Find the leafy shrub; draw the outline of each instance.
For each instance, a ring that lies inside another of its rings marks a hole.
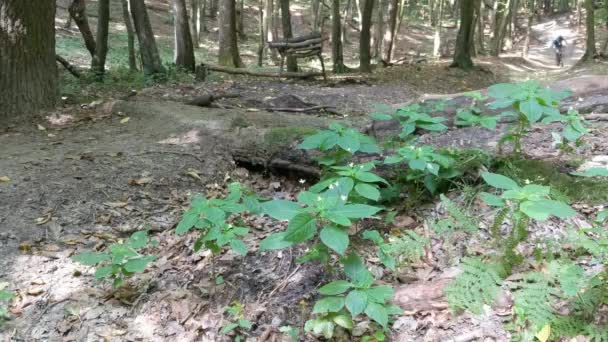
[[[236,301],[232,305],[226,308],[225,311],[228,314],[230,323],[224,326],[220,331],[221,335],[226,335],[232,333],[234,333],[235,336],[233,341],[238,342],[245,341],[244,332],[251,330],[252,326],[251,321],[245,319],[244,312],[244,307],[240,302]]]
[[[148,246],[157,245],[157,241],[150,240],[146,231],[139,231],[132,234],[130,238],[123,242],[116,243],[109,246],[105,252],[95,252],[89,251],[78,254],[72,257],[73,260],[88,266],[96,266],[95,279],[100,280],[108,278],[113,279],[113,287],[117,288],[124,284],[124,280],[136,273],[144,272],[148,264],[156,260],[156,256],[141,254],[138,252]]]
[[[488,263],[485,263],[479,259],[475,258],[464,258],[461,263],[462,272],[446,287],[445,292],[447,298],[450,305],[453,310],[468,310],[476,314],[481,314],[484,305],[490,305],[495,301],[499,293],[502,282],[500,275],[500,265]]]
[[[433,117],[427,113],[434,109],[441,109],[441,106],[433,108],[430,106],[425,106],[418,104],[413,104],[396,110],[392,113],[389,107],[382,108],[382,111],[371,114],[371,117],[377,120],[396,120],[400,122],[402,129],[398,136],[404,140],[409,140],[414,132],[419,129],[435,132],[438,132],[447,130],[447,126],[442,123],[447,119],[443,117]]]

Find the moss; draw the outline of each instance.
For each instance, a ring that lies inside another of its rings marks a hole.
[[[608,180],[595,178],[585,178],[572,176],[568,173],[572,170],[571,165],[560,165],[550,161],[519,159],[502,159],[497,161],[496,165],[496,172],[517,180],[520,184],[524,184],[526,180],[536,184],[547,185],[552,188],[552,192],[555,197],[568,200],[574,202],[584,202],[590,204],[600,204],[608,202]]]
[[[270,146],[283,146],[289,144],[293,142],[301,139],[306,136],[314,134],[318,131],[312,128],[289,127],[287,128],[275,128],[270,130],[265,136],[265,142]]]

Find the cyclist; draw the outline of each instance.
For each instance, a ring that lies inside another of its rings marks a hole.
[[[555,50],[557,66],[563,66],[563,49],[566,44],[566,42],[564,38],[560,35],[554,41],[553,39],[552,45]]]

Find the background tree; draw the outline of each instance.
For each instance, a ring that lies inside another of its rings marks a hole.
[[[121,0],[123,15],[123,21],[124,21],[127,33],[128,49],[128,53],[129,69],[132,71],[137,71],[137,62],[135,52],[135,35],[130,12],[128,0]]]
[[[221,0],[220,8],[219,29],[219,45],[218,64],[231,67],[241,67],[243,64],[240,58],[238,46],[236,27],[236,5],[235,0]]]
[[[32,113],[40,109],[50,108],[54,106],[58,97],[58,88],[55,55],[55,31],[54,27],[55,7],[55,0],[26,1],[20,0],[1,0],[0,6],[0,120],[7,119],[13,115]]]
[[[284,40],[285,39],[293,38],[291,22],[290,5],[290,0],[279,0],[281,8],[281,15],[283,35]],[[287,57],[287,71],[293,72],[297,72],[298,68],[297,61],[293,56]]]
[[[195,66],[195,61],[192,36],[191,37],[189,26],[187,9],[185,0],[173,0],[174,26],[174,61],[177,66],[180,66],[190,71],[194,72]]]
[[[360,39],[359,44],[359,51],[360,71],[367,73],[371,72],[371,53],[370,49],[371,41],[371,30],[372,14],[373,10],[374,0],[363,0],[363,5],[361,27]]]
[[[138,38],[140,52],[144,74],[149,75],[165,72],[157,47],[154,35],[147,12],[144,0],[130,0],[130,7],[134,25]]]
[[[342,73],[346,71],[346,68],[343,61],[342,31],[342,24],[340,14],[340,0],[332,0],[332,35],[331,33],[332,59],[333,69],[334,73]]]
[[[386,63],[390,63],[391,60],[394,41],[397,20],[398,4],[398,0],[388,0],[388,19],[384,35],[384,39],[383,46],[384,46],[382,60],[386,62]]]
[[[473,24],[474,8],[475,0],[460,0],[460,26],[457,37],[453,61],[451,65],[452,67],[456,67],[464,69],[469,69],[473,67],[473,62],[471,58],[470,51],[471,40],[473,37],[474,28]]]
[[[73,0],[68,8],[70,15],[74,20],[83,38],[86,47],[90,54],[92,59],[94,58],[96,46],[95,39],[91,30],[88,22],[88,18],[86,12],[86,0]]]
[[[96,42],[95,53],[92,59],[91,67],[93,71],[101,81],[105,72],[105,65],[108,49],[109,19],[110,21],[110,0],[98,0],[97,4],[98,10],[97,36]]]
[[[585,0],[586,20],[586,47],[585,52],[581,60],[584,61],[590,60],[597,56],[597,51],[595,45],[595,23],[594,4],[594,0]]]

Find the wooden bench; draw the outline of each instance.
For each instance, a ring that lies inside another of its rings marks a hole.
[[[323,41],[328,39],[323,39],[320,33],[313,33],[305,36],[296,37],[281,41],[273,42],[268,43],[269,48],[273,48],[277,50],[281,57],[279,76],[283,73],[285,58],[290,57],[301,58],[317,56],[321,64],[323,77],[327,81],[322,52]]]

